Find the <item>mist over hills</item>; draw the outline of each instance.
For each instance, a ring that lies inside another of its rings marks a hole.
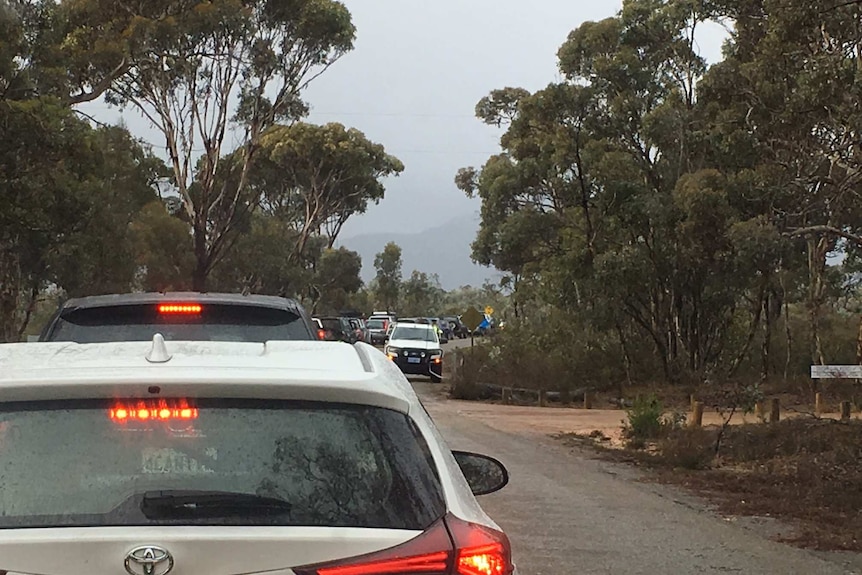
[[[497,281],[501,274],[496,270],[477,265],[471,261],[471,244],[475,238],[479,226],[477,214],[459,217],[439,226],[414,233],[396,233],[386,232],[362,234],[340,240],[336,244],[359,253],[362,258],[363,265],[361,273],[362,278],[366,283],[372,280],[376,273],[373,264],[376,254],[382,251],[387,242],[394,241],[402,248],[402,273],[404,278],[409,277],[413,270],[437,274],[444,289],[451,290],[464,285],[480,286],[487,280]]]

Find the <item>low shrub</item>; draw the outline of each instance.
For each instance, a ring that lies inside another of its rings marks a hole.
[[[628,441],[630,446],[638,448],[643,447],[646,441],[658,438],[662,432],[664,410],[656,395],[652,394],[648,396],[638,396],[633,403],[632,407],[626,411],[627,419],[623,427],[623,435]]]
[[[454,399],[472,400],[487,399],[487,389],[484,385],[492,377],[489,371],[489,349],[484,345],[455,351],[447,355],[446,361],[450,364],[451,382],[449,393],[450,397]]]
[[[715,431],[701,428],[680,428],[670,433],[659,441],[658,446],[659,455],[665,463],[671,466],[694,470],[708,469],[714,459]]]

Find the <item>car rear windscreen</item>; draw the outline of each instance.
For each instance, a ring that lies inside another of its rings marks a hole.
[[[186,341],[216,341],[261,342],[276,340],[308,340],[315,339],[301,316],[289,310],[258,306],[219,304],[205,304],[190,306],[191,312],[184,311],[183,306],[176,306],[180,311],[160,311],[160,304],[136,304],[105,307],[80,308],[63,313],[46,337],[46,341],[68,341],[80,343],[96,343],[118,341],[149,341],[155,333],[161,333],[167,340]]]
[[[335,331],[342,331],[342,324],[339,319],[325,318],[320,320],[324,328],[325,329]]]
[[[441,487],[426,443],[408,416],[388,409],[332,403],[206,399],[184,401],[167,399],[155,404],[133,400],[0,403],[0,529],[63,526],[219,525],[264,525],[425,529],[446,512]],[[197,506],[178,505],[174,510],[165,494],[180,494]]]

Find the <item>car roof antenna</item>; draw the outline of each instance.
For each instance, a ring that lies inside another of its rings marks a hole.
[[[146,360],[151,363],[167,363],[172,357],[167,348],[164,338],[159,332],[153,335],[152,347],[146,356]]]

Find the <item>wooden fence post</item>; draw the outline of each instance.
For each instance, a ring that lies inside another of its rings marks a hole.
[[[850,419],[851,415],[851,401],[841,401],[841,419],[846,420]]]
[[[506,387],[502,387],[502,401],[504,405],[510,405],[512,402],[512,388]]]
[[[762,422],[764,419],[764,411],[762,402],[756,402],[754,408],[754,414],[757,419]]]
[[[542,390],[539,390],[538,397],[538,405],[541,407],[545,407],[547,404],[547,399],[546,392],[543,388]]]
[[[777,398],[772,398],[771,403],[770,420],[769,418],[770,423],[776,423],[780,421],[780,400]]]
[[[694,401],[694,407],[692,413],[691,427],[701,427],[703,423],[703,418],[704,404],[698,401]]]
[[[823,407],[822,392],[817,392],[815,395],[815,413],[818,417],[824,412]]]
[[[592,392],[590,391],[585,391],[584,394],[584,409],[588,409],[586,410],[592,409],[593,405],[593,399]]]

